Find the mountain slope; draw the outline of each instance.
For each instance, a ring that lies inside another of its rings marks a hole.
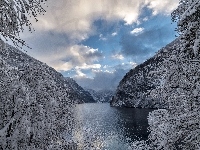
[[[121,106],[132,107],[153,108],[167,108],[168,106],[167,102],[162,100],[162,95],[160,95],[162,87],[163,87],[163,83],[165,83],[166,77],[166,72],[160,71],[164,68],[169,68],[171,64],[165,61],[167,57],[168,58],[177,56],[179,52],[176,48],[179,43],[179,39],[176,39],[176,40],[169,44],[165,47],[158,51],[157,54],[143,63],[130,70],[124,77],[120,82],[117,88],[116,93],[113,97],[111,102],[111,106]]]
[[[90,93],[95,101],[95,102],[100,103],[106,103],[110,102],[111,99],[114,94],[114,92],[110,90],[103,90],[97,91],[90,89],[84,89]]]
[[[67,84],[71,87],[72,87],[73,91],[75,91],[75,93],[77,93],[82,101],[86,103],[94,103],[95,101],[89,92],[85,90],[80,86],[76,83],[76,81],[69,77],[66,77],[65,80]]]
[[[67,145],[65,138],[66,138],[62,133],[70,133],[71,125],[73,122],[73,114],[72,109],[75,103],[81,103],[83,102],[80,95],[76,93],[66,79],[52,68],[41,62],[27,55],[13,47],[6,44],[2,41],[0,41],[0,149],[57,149],[64,145]]]
[[[45,72],[54,77],[54,80],[57,82],[63,82],[69,98],[77,102],[78,103],[82,103],[90,101],[92,102],[94,101],[90,95],[72,79],[67,78],[63,78],[62,74],[57,72],[56,70],[39,61],[16,49],[8,45],[7,44],[7,49],[3,51],[0,52],[0,54],[2,57],[10,66],[15,67],[21,72],[27,73],[33,71],[33,69],[37,69],[41,71],[42,71],[43,68],[45,71],[43,75],[44,76],[46,75]],[[87,95],[89,99],[89,100],[86,99]]]

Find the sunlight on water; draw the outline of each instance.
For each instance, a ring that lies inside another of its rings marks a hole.
[[[131,149],[131,145],[134,140],[142,139],[147,139],[148,134],[147,131],[148,124],[147,119],[148,112],[152,110],[146,109],[122,108],[118,108],[110,107],[109,104],[97,104],[91,103],[93,104],[81,104],[77,105],[74,111],[75,124],[72,130],[72,135],[70,139],[74,144],[76,149],[80,149],[88,150],[86,149],[107,150],[112,150]],[[69,141],[69,135],[68,138]]]

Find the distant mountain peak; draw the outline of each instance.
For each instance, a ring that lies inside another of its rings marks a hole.
[[[105,90],[107,89],[96,91],[92,89],[85,88],[85,90],[89,92],[92,96],[94,100],[98,103],[106,103],[110,102],[113,95],[114,95],[114,91],[110,90]]]

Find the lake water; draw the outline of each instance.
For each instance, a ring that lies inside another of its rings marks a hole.
[[[148,138],[148,134],[147,130],[148,124],[147,117],[149,112],[154,110],[150,109],[124,108],[120,108],[112,107],[107,103],[102,104],[96,103],[87,103],[83,104],[78,104],[75,109],[75,123],[72,134],[72,139],[76,144],[77,149],[90,150],[88,149],[94,150],[92,149],[99,150],[122,150],[131,149],[131,143],[136,140],[145,140]]]

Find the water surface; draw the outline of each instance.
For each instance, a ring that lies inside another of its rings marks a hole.
[[[85,150],[89,149],[110,150],[125,150],[131,149],[131,143],[135,140],[146,140],[148,136],[147,128],[148,124],[147,118],[148,114],[153,109],[148,109],[126,108],[120,108],[112,107],[107,103],[102,104],[98,103],[87,103],[83,104],[78,104],[75,108],[75,124],[73,130],[72,140],[76,143],[77,149],[81,149]]]

